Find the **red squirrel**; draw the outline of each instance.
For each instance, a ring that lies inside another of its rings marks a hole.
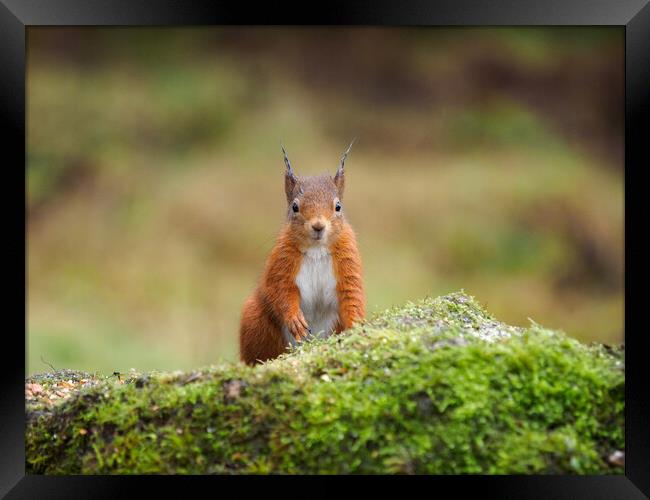
[[[352,142],[342,157],[336,174],[307,177],[296,177],[283,145],[282,149],[286,167],[284,184],[287,203],[287,219],[267,260],[263,274],[254,290],[244,303],[240,327],[240,360],[251,365],[276,358],[292,346],[310,337],[325,337],[346,330],[365,316],[365,298],[362,279],[362,266],[354,232],[345,218],[342,203],[345,180],[344,164],[352,146]]]

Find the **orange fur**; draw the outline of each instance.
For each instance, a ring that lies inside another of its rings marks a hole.
[[[249,365],[275,358],[286,351],[286,342],[281,331],[284,325],[297,340],[303,339],[308,333],[308,327],[300,307],[300,291],[296,283],[296,277],[300,269],[304,251],[315,243],[311,225],[320,222],[327,227],[324,231],[333,266],[338,303],[338,319],[334,333],[339,333],[365,317],[365,301],[363,287],[361,261],[353,231],[342,215],[333,209],[343,190],[343,173],[334,178],[324,176],[299,180],[290,171],[285,179],[285,188],[289,205],[287,222],[281,231],[267,261],[262,277],[254,291],[245,302],[242,313],[240,331],[240,359]],[[292,204],[294,199],[300,202],[300,213],[293,213]]]
[[[339,307],[339,325],[337,332],[350,328],[355,321],[365,318],[365,298],[363,289],[361,261],[354,233],[349,225],[345,224],[344,228],[332,248],[332,253],[334,268],[337,284],[337,292]]]
[[[245,303],[242,315],[240,335],[240,358],[248,364],[275,358],[286,350],[281,330],[283,324],[292,325],[300,320],[300,293],[294,281],[300,267],[302,255],[286,227],[281,233],[267,261],[262,280]],[[297,332],[306,335],[306,330]]]

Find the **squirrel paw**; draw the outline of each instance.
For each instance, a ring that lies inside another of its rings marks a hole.
[[[299,341],[308,336],[312,332],[308,325],[302,313],[300,313],[287,321],[287,326],[291,334]]]

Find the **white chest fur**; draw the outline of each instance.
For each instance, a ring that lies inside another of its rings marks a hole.
[[[301,266],[295,281],[299,289],[301,300],[300,306],[304,316],[311,329],[312,336],[319,337],[326,337],[330,335],[335,327],[338,317],[338,302],[336,290],[336,281],[333,268],[331,255],[325,247],[316,247],[308,250],[303,255]],[[293,345],[296,340],[287,332],[286,340]]]

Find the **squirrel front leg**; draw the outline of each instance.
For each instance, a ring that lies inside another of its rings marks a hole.
[[[354,234],[351,229],[343,233],[333,249],[333,253],[337,278],[337,293],[339,305],[339,321],[337,332],[350,328],[355,322],[365,317],[365,297],[363,287],[361,261]]]
[[[365,305],[363,297],[363,291],[359,280],[355,279],[344,279],[337,287],[339,299],[339,332],[352,327],[354,323],[365,317]]]
[[[295,290],[288,290],[286,302],[288,306],[285,310],[281,312],[281,317],[283,318],[283,322],[295,339],[299,341],[307,336],[311,331],[309,326],[300,308],[300,296],[298,288],[294,286]]]
[[[266,272],[266,278],[264,283],[266,290],[267,303],[272,313],[283,326],[284,324],[296,340],[300,340],[308,335],[310,331],[309,326],[300,308],[300,292],[294,281],[299,269],[302,257],[301,253],[295,248],[280,242],[274,249],[269,259]]]

